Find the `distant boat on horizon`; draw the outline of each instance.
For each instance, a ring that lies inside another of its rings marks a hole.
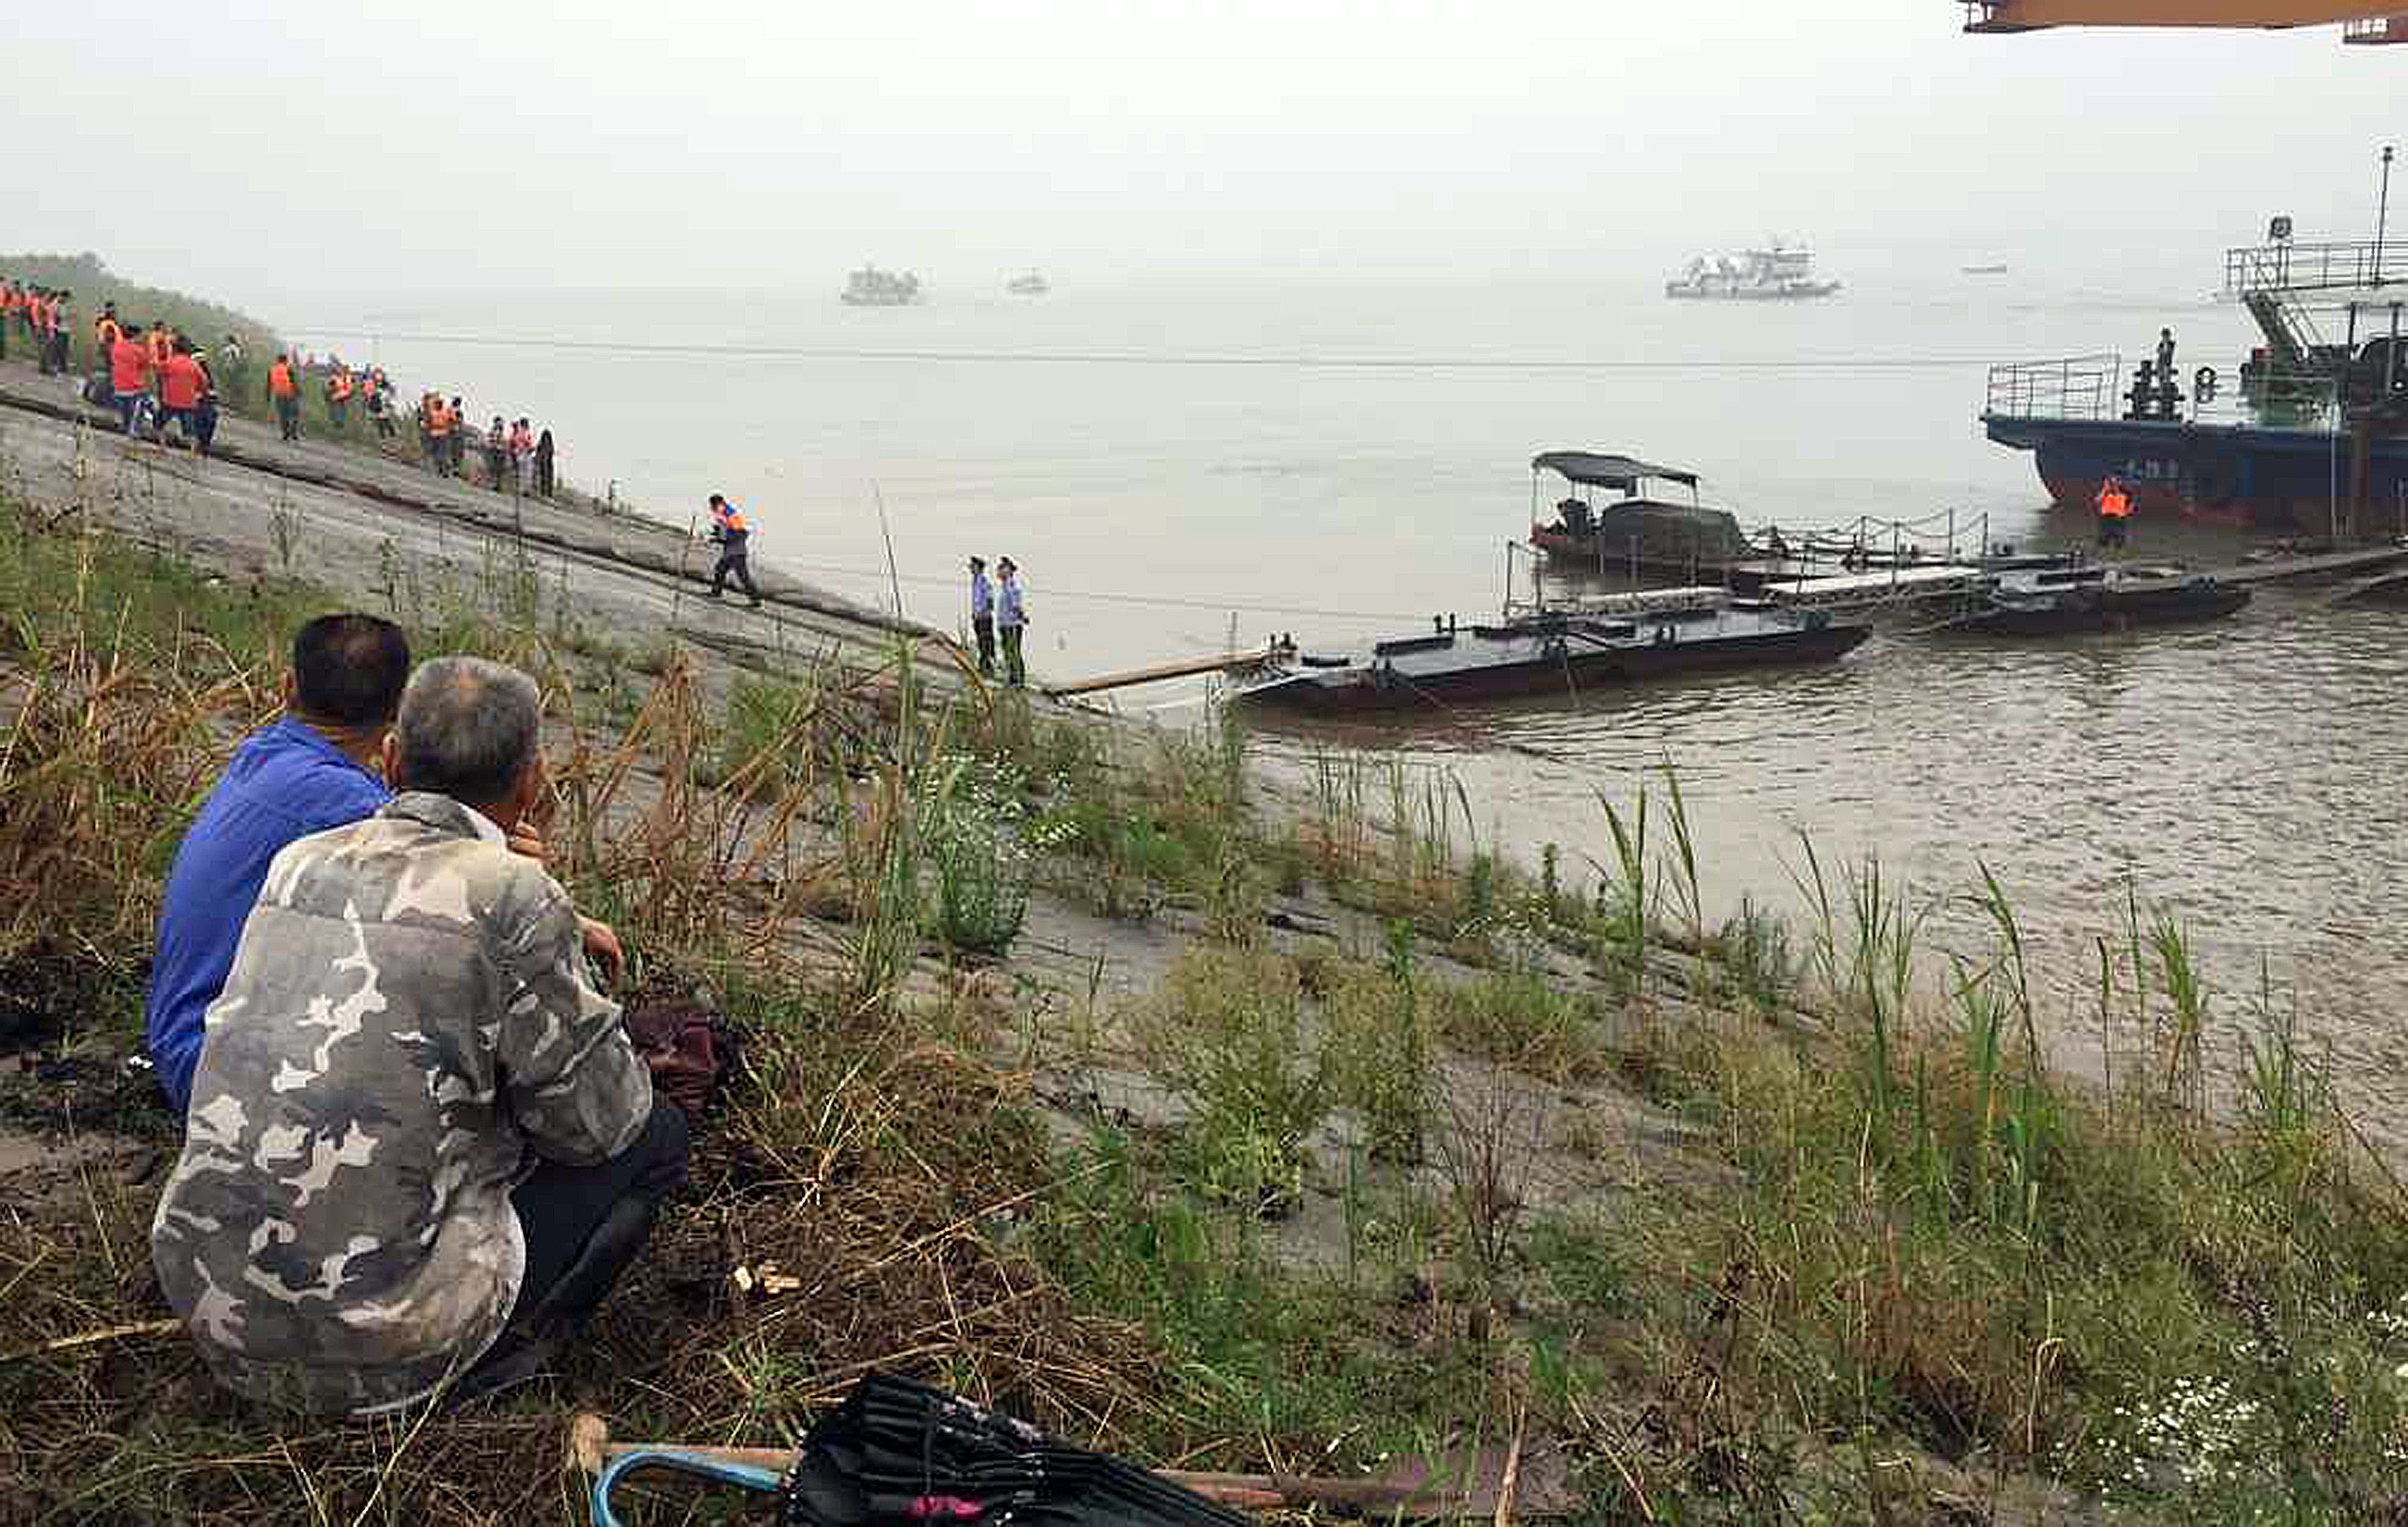
[[[1831,296],[1841,289],[1840,281],[1815,279],[1811,250],[1784,244],[1776,238],[1768,248],[1748,250],[1734,255],[1700,256],[1691,261],[1679,276],[1665,284],[1665,295],[1674,298],[1733,300],[1799,300]]]
[[[882,270],[872,265],[852,272],[841,296],[843,303],[857,306],[899,306],[915,304],[921,299],[922,290],[919,279],[911,272],[896,273]]]
[[[1968,275],[1996,275],[2008,273],[2009,267],[2006,263],[1994,263],[1965,265],[1961,268],[1962,273]]]
[[[1007,282],[1007,290],[1010,295],[1026,296],[1042,295],[1050,292],[1050,284],[1039,270],[1032,268]]]

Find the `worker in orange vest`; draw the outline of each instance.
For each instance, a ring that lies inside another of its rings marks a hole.
[[[2104,480],[2097,497],[2100,545],[2108,548],[2121,548],[2127,544],[2129,519],[2133,511],[2133,506],[2128,491],[2119,476],[2110,474]]]
[[[447,403],[437,395],[430,395],[427,406],[427,429],[436,469],[440,477],[452,475],[452,441],[459,422]]]
[[[199,411],[207,390],[207,375],[194,354],[193,346],[187,341],[174,345],[159,375],[160,398],[165,421],[174,423],[184,440],[197,450],[202,450]]]
[[[137,416],[144,406],[152,378],[148,349],[129,334],[121,332],[108,355],[108,365],[112,396],[127,435],[135,434]]]
[[[721,545],[721,555],[713,572],[710,597],[717,600],[730,576],[740,585],[753,608],[759,608],[762,602],[749,572],[749,524],[738,509],[720,494],[710,495],[709,507],[712,523],[709,538]]]
[[[340,430],[346,423],[348,405],[353,391],[353,382],[350,372],[337,361],[325,382],[327,410],[330,422],[336,429]]]
[[[95,349],[96,364],[106,365],[116,341],[123,333],[123,326],[117,315],[114,303],[108,301],[94,321]]]
[[[6,358],[6,342],[7,327],[18,312],[21,295],[13,280],[0,276],[0,359]]]
[[[277,414],[282,440],[293,442],[300,439],[299,394],[298,380],[289,353],[280,353],[270,369],[268,380],[268,392]]]
[[[166,364],[173,353],[173,336],[164,320],[154,320],[144,340],[150,359],[153,392],[157,392],[163,383]]]

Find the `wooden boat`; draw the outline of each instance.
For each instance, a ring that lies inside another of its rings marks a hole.
[[[1541,453],[1531,460],[1536,499],[1539,474],[1553,472],[1570,485],[1571,493],[1555,504],[1557,518],[1551,524],[1533,523],[1528,540],[1554,562],[1604,573],[1702,575],[1756,555],[1732,514],[1698,504],[1697,473],[1617,454],[1566,449]],[[1660,482],[1687,488],[1686,504],[1653,497],[1648,484]],[[1598,488],[1621,497],[1600,506],[1584,494]]]
[[[2005,635],[2055,635],[2213,620],[2229,616],[2248,604],[2252,591],[2205,574],[2170,567],[2089,566],[2002,573],[1989,593],[1986,606],[1958,623],[1966,628]]]
[[[1367,648],[1330,653],[1303,653],[1291,642],[1276,644],[1266,660],[1236,683],[1230,698],[1238,703],[1314,713],[1345,713],[1544,694],[1575,695],[1585,687],[1698,671],[1831,661],[1857,646],[1870,633],[1870,626],[1818,611],[1785,611],[1759,601],[1734,598],[1720,589],[1690,588],[1603,598],[1512,612],[1494,625],[1435,620],[1430,633],[1373,642]]]

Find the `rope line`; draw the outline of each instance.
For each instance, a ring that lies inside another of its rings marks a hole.
[[[1679,357],[1657,359],[1602,359],[1572,357],[1325,355],[1306,353],[1261,354],[1168,352],[960,350],[909,348],[600,340],[551,337],[398,333],[354,327],[294,327],[284,332],[297,338],[490,348],[524,348],[628,354],[777,359],[896,361],[936,363],[1378,370],[1612,371],[1746,370],[1755,371],[1895,371],[1988,367],[1987,356]]]

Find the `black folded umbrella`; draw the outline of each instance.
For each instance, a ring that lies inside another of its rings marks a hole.
[[[781,1488],[781,1527],[922,1527],[951,1522],[972,1527],[1248,1527],[1250,1519],[1122,1460],[1069,1445],[1024,1421],[988,1411],[956,1395],[874,1372],[863,1378],[841,1405],[813,1426]]]

